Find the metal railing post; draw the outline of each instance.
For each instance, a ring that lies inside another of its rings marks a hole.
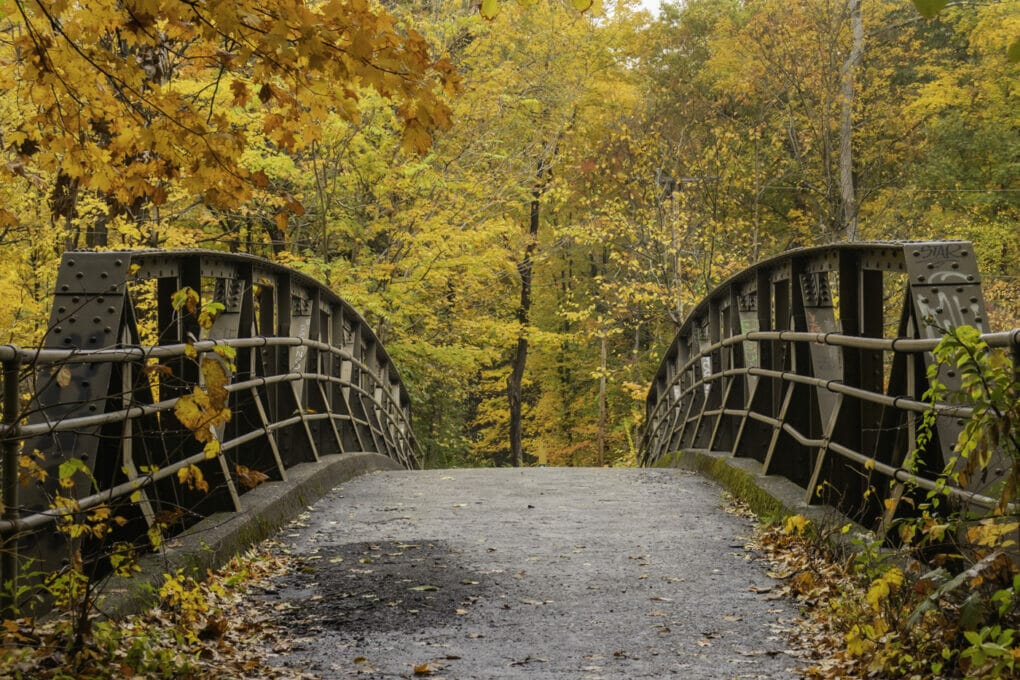
[[[2,515],[5,520],[18,520],[20,513],[19,486],[19,456],[18,423],[20,415],[19,402],[19,379],[21,367],[21,358],[3,361],[3,416],[4,434],[2,440],[2,493],[3,511]],[[3,536],[0,545],[0,585],[6,586],[0,589],[0,611],[8,612],[16,606],[16,599],[18,575],[18,557],[16,532]]]
[[[1011,334],[1010,343],[1011,341],[1011,357],[1013,362],[1014,372],[1014,382],[1020,383],[1020,329],[1015,329]]]

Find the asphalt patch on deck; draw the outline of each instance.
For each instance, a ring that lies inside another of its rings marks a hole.
[[[373,633],[387,631],[415,631],[445,624],[456,619],[481,598],[489,587],[484,576],[466,569],[457,559],[457,551],[444,541],[420,540],[395,542],[353,543],[336,546],[324,546],[314,553],[295,556],[296,564],[291,573],[276,579],[259,595],[280,612],[280,621],[293,635],[306,636],[327,632],[339,634],[359,640]]]

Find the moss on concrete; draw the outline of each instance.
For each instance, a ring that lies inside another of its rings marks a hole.
[[[727,459],[689,451],[667,454],[660,458],[654,467],[667,467],[687,469],[699,472],[718,482],[728,491],[748,504],[752,511],[764,521],[768,523],[795,513],[794,509],[769,493],[756,483],[754,475],[747,470],[731,465]]]
[[[734,458],[729,453],[687,450],[664,455],[652,466],[662,468],[672,467],[696,471],[718,482],[731,493],[745,501],[761,520],[767,523],[778,521],[792,515],[804,515],[819,534],[844,551],[850,548],[846,536],[870,536],[869,532],[852,521],[830,506],[806,504],[804,490],[782,477],[763,475],[761,465],[755,460],[743,458]],[[852,530],[846,534],[832,529],[852,524]]]

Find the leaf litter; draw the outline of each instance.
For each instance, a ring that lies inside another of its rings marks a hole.
[[[292,570],[291,560],[273,542],[264,542],[209,573],[201,583],[180,577],[178,581],[190,599],[166,600],[140,614],[102,618],[94,613],[81,649],[76,652],[70,646],[67,619],[53,618],[42,621],[25,618],[9,620],[3,626],[4,652],[0,657],[0,677],[18,677],[39,679],[78,677],[84,678],[169,677],[167,673],[196,680],[251,677],[286,680],[309,680],[318,677],[298,669],[272,667],[265,662],[270,655],[288,652],[293,643],[269,606],[253,595],[273,578]]]

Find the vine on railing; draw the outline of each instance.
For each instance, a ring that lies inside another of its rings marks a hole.
[[[971,411],[960,433],[946,474],[963,487],[968,487],[972,478],[986,474],[996,456],[1006,463],[1008,470],[995,474],[999,479],[997,513],[1006,513],[1017,498],[1020,484],[1020,393],[1014,361],[1003,347],[992,347],[979,330],[969,326],[950,327],[933,351],[936,362],[927,370],[930,386],[925,395],[934,404],[946,402],[964,405]],[[960,375],[959,388],[952,390],[939,380],[939,365],[954,366]],[[924,434],[931,438],[930,425]]]

